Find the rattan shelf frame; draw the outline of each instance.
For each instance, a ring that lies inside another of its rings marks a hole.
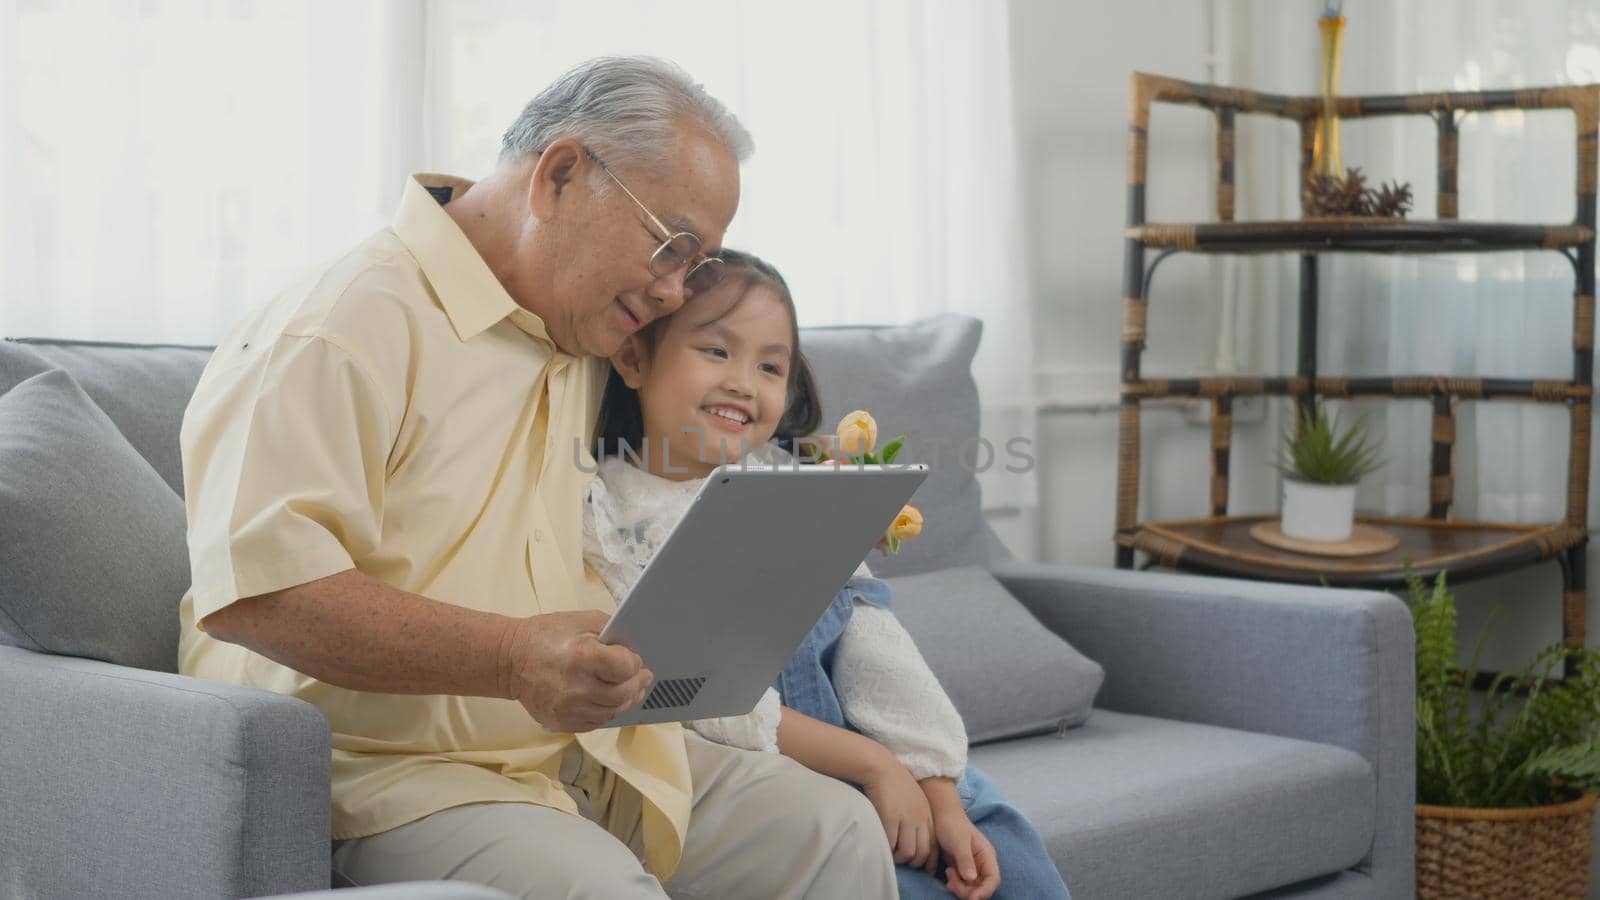
[[[1172,568],[1199,568],[1239,577],[1312,583],[1337,578],[1340,584],[1390,588],[1404,585],[1408,568],[1424,578],[1446,569],[1455,577],[1481,577],[1556,558],[1584,540],[1584,535],[1561,523],[1542,524],[1447,521],[1423,518],[1360,516],[1357,521],[1398,534],[1403,542],[1395,550],[1366,557],[1346,558],[1300,554],[1237,538],[1257,523],[1273,520],[1275,515],[1209,516],[1205,517],[1142,523],[1133,534],[1119,537],[1119,542],[1150,555],[1153,560]],[[1433,552],[1412,563],[1412,550],[1419,541],[1434,544]]]
[[[1596,196],[1600,85],[1337,98],[1336,110],[1341,119],[1414,114],[1433,118],[1437,133],[1438,193],[1434,220],[1334,219],[1234,222],[1236,115],[1276,116],[1296,122],[1301,136],[1300,180],[1310,173],[1321,97],[1277,95],[1135,72],[1132,81],[1121,338],[1122,360],[1115,546],[1117,567],[1132,568],[1137,552],[1175,568],[1260,579],[1387,587],[1402,584],[1407,566],[1425,576],[1446,568],[1458,582],[1555,559],[1563,575],[1563,641],[1583,646],[1587,611],[1586,545],[1595,316]],[[1319,376],[1317,364],[1318,258],[1321,253],[1426,253],[1554,250],[1574,264],[1571,379],[1461,378],[1447,375]],[[1430,499],[1425,519],[1362,518],[1403,535],[1401,548],[1372,559],[1333,559],[1271,550],[1247,537],[1248,525],[1271,517],[1228,514],[1233,397],[1284,396],[1306,409],[1319,397],[1374,397],[1427,400],[1433,406]],[[1156,265],[1175,252],[1202,253],[1297,252],[1300,256],[1298,357],[1296,374],[1274,377],[1143,378],[1150,284]],[[1567,509],[1561,522],[1536,524],[1483,523],[1454,519],[1454,456],[1457,406],[1466,401],[1557,403],[1568,409]],[[1459,123],[1463,115],[1510,110],[1568,110],[1575,116],[1576,215],[1570,224],[1459,221],[1457,184]],[[1138,518],[1142,402],[1169,397],[1207,398],[1212,403],[1210,515],[1200,519],[1142,522]],[[1216,123],[1216,222],[1148,223],[1145,210],[1150,112],[1154,102],[1196,106],[1212,111]],[[1159,251],[1147,267],[1146,250]]]
[[[1202,223],[1148,223],[1127,229],[1125,236],[1152,248],[1170,248],[1192,252],[1244,253],[1295,250],[1323,252],[1434,253],[1530,250],[1576,248],[1594,236],[1591,230],[1572,224],[1527,224],[1469,221],[1396,221],[1392,219],[1345,218],[1274,221]]]

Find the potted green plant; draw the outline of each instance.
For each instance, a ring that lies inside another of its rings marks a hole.
[[[1331,422],[1320,404],[1302,411],[1296,431],[1284,435],[1284,457],[1278,468],[1285,474],[1280,530],[1288,537],[1311,541],[1338,542],[1350,538],[1354,523],[1355,489],[1360,479],[1380,465],[1375,447],[1369,445],[1364,416],[1347,430],[1340,430],[1336,419]]]
[[[1460,669],[1455,603],[1442,571],[1431,587],[1413,575],[1407,581],[1416,637],[1417,894],[1419,898],[1583,897],[1587,896],[1596,787],[1600,785],[1600,652],[1557,644],[1544,648],[1523,671],[1499,675],[1478,702],[1473,702],[1470,673],[1476,671],[1485,636],[1500,614],[1497,609],[1478,636],[1466,673]],[[1571,659],[1576,664],[1564,679],[1556,680]]]

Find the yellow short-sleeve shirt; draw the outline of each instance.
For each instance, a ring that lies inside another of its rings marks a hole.
[[[645,861],[664,881],[678,865],[692,791],[681,729],[676,725],[608,729],[575,736],[548,733],[515,701],[475,697],[365,693],[329,685],[202,632],[196,622],[239,599],[287,588],[352,568],[403,590],[464,607],[516,616],[575,609],[612,609],[614,600],[581,559],[581,503],[595,467],[587,446],[606,371],[606,361],[565,355],[550,339],[540,319],[513,301],[441,205],[470,183],[438,175],[410,179],[394,223],[312,278],[287,290],[233,328],[210,359],[185,416],[181,436],[193,585],[181,604],[180,672],[295,695],[320,707],[332,726],[333,839],[380,833],[443,809],[474,802],[521,801],[577,812],[556,779],[563,751],[574,741],[642,794]]]

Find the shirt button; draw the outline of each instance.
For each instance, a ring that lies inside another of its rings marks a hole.
[[[535,541],[540,542],[544,541],[544,534],[542,529],[535,529],[534,533],[534,537]]]

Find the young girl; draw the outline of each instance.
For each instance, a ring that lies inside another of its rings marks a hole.
[[[749,715],[687,723],[705,738],[746,749],[783,753],[818,772],[860,785],[878,812],[894,855],[901,897],[995,897],[1064,897],[1068,894],[1036,831],[980,771],[966,767],[967,737],[960,717],[890,608],[888,589],[862,566],[841,591],[757,708]],[[724,250],[727,275],[714,289],[691,298],[678,312],[630,337],[615,357],[597,425],[599,470],[585,508],[585,558],[615,596],[624,597],[715,465],[751,458],[774,462],[787,458],[781,447],[815,431],[821,414],[816,387],[799,347],[794,302],[780,274],[755,256]]]

